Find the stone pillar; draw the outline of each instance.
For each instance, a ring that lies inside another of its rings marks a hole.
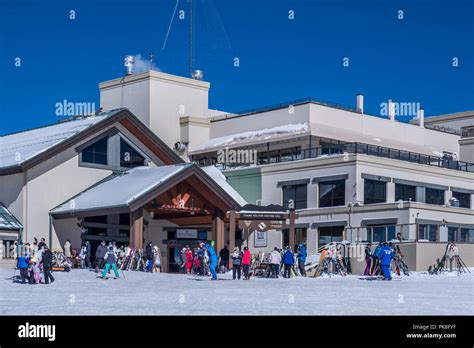
[[[389,182],[387,182],[387,200],[385,201],[390,202],[395,202],[395,183]]]
[[[316,253],[318,248],[317,228],[311,229],[313,228],[308,228],[307,231],[307,250],[308,254],[312,253]]]

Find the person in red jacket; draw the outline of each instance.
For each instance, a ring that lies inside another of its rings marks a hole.
[[[192,273],[191,272],[191,270],[193,263],[193,254],[188,245],[186,248],[185,256],[186,258],[186,269],[188,274]]]
[[[244,251],[242,259],[242,264],[244,276],[244,280],[249,280],[250,278],[249,270],[251,261],[251,255],[249,249],[248,251],[248,247],[244,247]]]

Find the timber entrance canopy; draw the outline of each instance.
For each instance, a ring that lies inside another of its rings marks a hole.
[[[131,221],[130,242],[132,246],[142,247],[143,237],[143,210],[148,211],[153,219],[165,219],[180,226],[193,225],[212,224],[214,237],[218,246],[222,246],[224,242],[224,221],[226,212],[240,209],[246,202],[226,181],[222,173],[215,167],[200,168],[194,162],[174,165],[155,167],[137,167],[127,171],[113,174],[60,205],[50,211],[51,216],[55,219],[92,216],[123,213],[131,213]]]

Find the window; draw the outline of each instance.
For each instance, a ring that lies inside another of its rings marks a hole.
[[[203,231],[199,230],[198,233],[198,239],[201,240],[207,240],[207,231]]]
[[[327,244],[331,242],[341,242],[342,240],[343,233],[344,227],[342,226],[331,226],[327,227],[319,227],[318,230],[318,247],[320,247]]]
[[[426,196],[425,203],[431,204],[444,205],[444,190],[430,188],[426,188],[425,196],[425,198]]]
[[[294,250],[296,250],[296,246],[300,244],[306,244],[307,242],[307,229],[305,228],[295,228],[295,245],[291,246]],[[289,229],[283,229],[282,232],[283,246],[288,246],[289,244]]]
[[[82,150],[81,157],[81,161],[85,163],[90,163],[103,165],[107,165],[108,163],[107,146],[108,148],[108,137],[104,137],[91,145],[88,146]]]
[[[395,184],[395,201],[400,201],[398,200],[407,201],[416,201],[416,186],[407,185],[401,184]]]
[[[319,182],[319,207],[323,207],[340,206],[345,205],[345,180],[335,180],[333,181]]]
[[[119,215],[119,224],[122,225],[130,225],[130,214],[128,213],[123,213]]]
[[[456,242],[457,237],[458,229],[457,227],[448,227],[448,241],[451,241]]]
[[[364,182],[364,204],[371,204],[382,203],[386,202],[386,182],[382,181],[373,180],[365,179]]]
[[[466,193],[459,192],[453,191],[453,192],[452,196],[457,199],[459,200],[459,207],[471,209],[470,198],[470,194]]]
[[[438,225],[432,224],[420,224],[418,227],[418,239],[421,239],[431,241],[436,241]]]
[[[131,168],[144,165],[145,158],[138,153],[135,149],[122,139],[120,139],[120,167]]]
[[[379,243],[390,241],[390,240],[395,239],[396,230],[396,226],[392,225],[373,225],[371,226],[367,226],[367,237],[370,242],[374,243],[378,242]]]
[[[96,216],[84,217],[84,220],[82,221],[86,222],[99,223],[107,224],[107,215],[103,215],[101,216]]]
[[[295,209],[303,209],[307,208],[307,184],[301,184],[299,185],[290,185],[282,187],[283,193],[283,206],[285,209],[289,209],[289,200],[293,200]]]
[[[460,242],[464,242],[473,243],[474,241],[474,229],[465,228],[461,228],[461,231]]]

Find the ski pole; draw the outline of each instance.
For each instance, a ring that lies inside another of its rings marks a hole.
[[[123,270],[120,271],[122,271],[123,279],[126,280],[126,278]]]

